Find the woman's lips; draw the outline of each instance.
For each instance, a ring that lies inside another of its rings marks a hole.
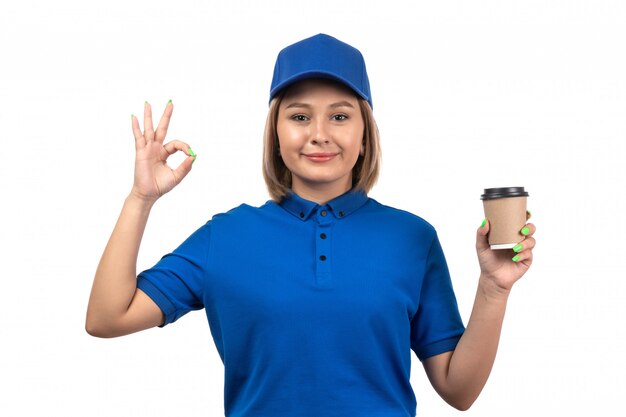
[[[304,154],[305,157],[314,162],[326,162],[331,160],[338,155],[336,154],[338,153],[312,153],[310,154]]]

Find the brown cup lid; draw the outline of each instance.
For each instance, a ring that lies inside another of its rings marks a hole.
[[[524,191],[524,187],[503,187],[501,188],[494,188],[484,189],[484,194],[481,195],[481,200],[488,200],[495,199],[512,197],[529,196],[528,192]]]

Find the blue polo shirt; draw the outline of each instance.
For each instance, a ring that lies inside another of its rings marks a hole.
[[[454,349],[464,330],[443,252],[433,226],[413,214],[383,205],[361,192],[348,192],[322,206],[291,193],[281,204],[270,201],[258,208],[244,205],[215,216],[153,267],[139,274],[137,286],[154,300],[165,314],[165,324],[172,323],[191,310],[205,309],[211,333],[225,368],[224,414],[228,417],[415,417],[416,401],[410,382],[411,349],[420,360]]]

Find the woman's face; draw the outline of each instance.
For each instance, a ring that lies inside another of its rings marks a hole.
[[[292,190],[301,196],[315,201],[322,200],[327,201],[348,191],[352,186],[352,170],[363,148],[364,124],[356,95],[348,88],[336,82],[320,79],[311,79],[301,81],[288,88],[279,107],[277,125],[277,131],[281,156],[286,166],[292,174]]]

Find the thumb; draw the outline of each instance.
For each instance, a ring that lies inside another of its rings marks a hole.
[[[188,157],[183,160],[177,168],[173,170],[177,183],[180,183],[191,170],[192,165],[196,158],[195,153],[193,156],[189,155]]]
[[[476,247],[479,252],[486,250],[491,248],[488,241],[488,235],[490,226],[489,221],[485,218],[480,226],[477,230],[476,241]]]
[[[174,140],[164,145],[163,145],[168,155],[172,155],[179,151],[181,151],[187,155],[188,155],[180,164],[177,168],[172,170],[175,178],[176,184],[179,184],[191,170],[192,164],[196,158],[196,154],[192,151],[190,147],[187,143],[178,140]]]

